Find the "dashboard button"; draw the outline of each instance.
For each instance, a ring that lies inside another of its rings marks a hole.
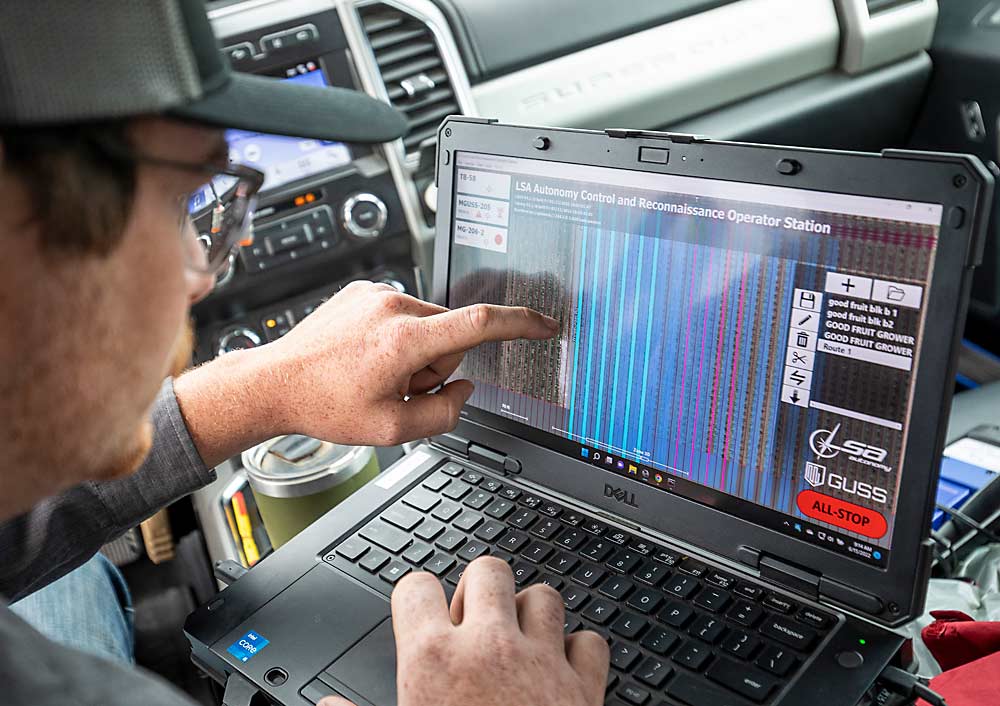
[[[363,192],[354,194],[344,201],[341,211],[341,218],[344,228],[354,236],[362,238],[371,238],[376,237],[382,233],[387,221],[388,213],[385,203],[378,197],[373,194]]]
[[[238,327],[228,331],[221,336],[218,343],[217,352],[220,355],[237,350],[251,349],[261,345],[261,339],[253,330],[246,327]]]

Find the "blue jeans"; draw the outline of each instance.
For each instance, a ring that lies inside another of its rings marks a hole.
[[[121,572],[102,554],[98,553],[86,563],[58,580],[10,605],[10,609],[48,638],[60,644],[83,651],[129,663],[134,663],[134,633],[133,610],[130,593]]]

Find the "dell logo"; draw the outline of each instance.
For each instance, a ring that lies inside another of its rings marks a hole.
[[[613,498],[619,502],[630,506],[634,508],[639,508],[635,500],[635,494],[627,492],[624,488],[617,488],[608,484],[605,484],[604,489],[604,495],[608,498]]]

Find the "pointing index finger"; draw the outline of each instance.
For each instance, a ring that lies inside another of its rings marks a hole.
[[[521,339],[541,340],[550,338],[557,334],[560,326],[558,321],[526,307],[511,307],[487,304],[475,304],[426,317],[423,321],[428,340],[422,351],[431,360],[444,356],[466,351],[485,342]]]

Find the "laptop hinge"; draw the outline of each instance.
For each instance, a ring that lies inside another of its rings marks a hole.
[[[470,441],[462,437],[452,434],[442,434],[432,438],[431,442],[447,449],[452,452],[456,453],[468,458],[469,452]]]
[[[821,575],[817,573],[766,554],[762,554],[759,561],[759,568],[761,577],[782,585],[798,593],[806,595],[812,598],[818,598]]]
[[[504,473],[504,475],[512,474],[518,474],[522,471],[520,462],[506,454],[475,443],[470,443],[468,453],[469,459],[489,468]]]

